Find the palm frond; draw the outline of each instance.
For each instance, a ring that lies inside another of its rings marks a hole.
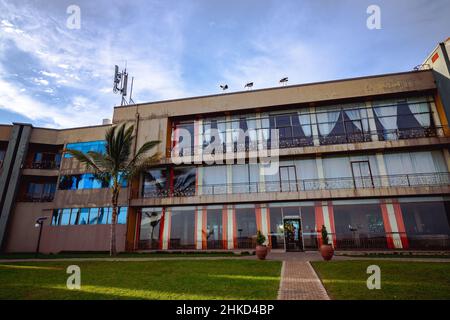
[[[100,172],[103,170],[97,166],[95,162],[89,154],[86,154],[78,150],[69,149],[65,149],[64,152],[69,154],[72,156],[81,163],[85,165],[87,170],[90,171],[96,172]]]

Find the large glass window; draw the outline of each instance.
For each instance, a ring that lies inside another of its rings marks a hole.
[[[235,212],[237,243],[237,248],[246,248],[244,249],[254,248],[256,244],[256,237],[257,229],[256,220],[255,209],[254,205],[235,205]]]
[[[161,221],[163,214],[163,209],[159,207],[160,208],[146,208],[142,209],[141,215],[141,219],[139,237],[139,249],[156,249],[160,248],[160,227]]]
[[[450,235],[450,203],[442,201],[425,201],[423,202],[401,202],[400,205],[403,219],[408,239],[409,245],[411,249],[448,249],[450,245],[449,239]]]
[[[104,208],[76,208],[54,209],[52,219],[51,225],[77,225],[100,224],[111,224],[112,208],[110,207]],[[117,224],[126,224],[127,220],[127,207],[118,207],[118,217]]]
[[[196,245],[195,240],[195,207],[173,207],[171,212],[170,233],[170,238],[169,249],[195,249]]]
[[[258,190],[259,172],[259,168],[258,164],[236,164],[232,166],[232,169],[233,193],[242,193],[257,192]]]
[[[178,152],[177,156],[188,156],[194,154],[195,142],[195,128],[194,121],[188,121],[186,122],[182,122],[178,123],[173,127],[172,138],[172,142],[174,146],[178,146]]]
[[[66,149],[78,150],[84,153],[91,151],[102,153],[106,153],[106,141],[101,140],[99,141],[82,142],[74,143],[69,143],[66,145]],[[65,153],[63,158],[69,158],[73,157],[69,154]]]
[[[144,174],[143,189],[143,197],[157,197],[166,196],[168,191],[168,187],[167,180],[168,173],[167,169],[163,168],[156,168],[150,170]]]
[[[99,224],[106,224],[110,223],[110,217],[112,210],[112,208],[104,207],[103,208],[99,208],[98,223]]]
[[[207,249],[222,249],[226,248],[223,238],[223,223],[222,206],[208,206],[206,210],[207,210],[207,222],[206,220],[207,228]]]
[[[350,204],[334,205],[334,220],[335,224],[337,248],[343,249],[348,248],[369,248],[387,249],[387,244],[386,237],[380,205],[377,203],[372,204]]]
[[[59,190],[74,190],[93,189],[108,188],[111,186],[112,182],[108,184],[104,181],[96,179],[94,175],[90,173],[74,175],[67,175],[61,176],[59,182],[58,186]],[[123,188],[127,187],[127,181],[119,177],[121,184]]]
[[[374,111],[377,130],[381,132],[379,138],[387,140],[394,140],[404,138],[423,137],[431,134],[430,130],[432,125],[431,116],[430,101],[425,97],[414,97],[416,98],[399,99],[379,101],[374,101]]]
[[[71,209],[63,209],[61,212],[60,225],[69,225],[70,223],[70,221]]]
[[[219,165],[217,166],[204,166],[200,169],[203,170],[202,187],[202,193],[208,195],[223,194],[227,193],[227,165]]]
[[[186,196],[195,195],[196,189],[196,184],[195,186],[196,178],[196,167],[177,167],[173,169],[174,175],[173,188],[173,192],[174,196]]]

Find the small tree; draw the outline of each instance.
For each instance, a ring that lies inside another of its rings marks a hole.
[[[266,240],[266,239],[265,235],[259,230],[257,232],[256,240],[257,244],[263,246]]]
[[[329,245],[329,242],[328,233],[326,228],[323,224],[322,226],[321,233],[322,237],[322,241],[323,245]]]

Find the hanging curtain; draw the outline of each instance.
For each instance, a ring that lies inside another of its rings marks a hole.
[[[326,112],[321,112],[317,113],[317,117],[320,134],[321,136],[325,137],[329,135],[336,125],[340,115],[341,111],[328,111]]]
[[[220,143],[222,143],[222,144],[226,142],[226,134],[225,136],[226,130],[226,123],[220,120],[218,120],[217,124],[217,128],[220,139]]]
[[[360,109],[354,109],[352,110],[345,110],[345,114],[349,117],[352,122],[360,131],[364,132],[368,132],[369,130],[368,126],[368,122],[366,110]]]
[[[263,141],[267,142],[269,138],[270,130],[270,123],[269,116],[265,114],[261,120],[262,127],[261,129]]]
[[[206,120],[205,121],[203,125],[203,139],[205,144],[208,145],[210,144],[211,140],[211,125],[210,121]]]
[[[384,129],[384,130],[393,131],[398,129],[397,122],[397,105],[392,105],[390,106],[386,106],[378,107],[374,108],[374,112]],[[395,132],[391,132],[387,134],[386,133],[385,137],[388,141],[389,140],[397,139],[397,136]]]
[[[234,143],[238,142],[240,129],[240,119],[238,118],[236,119],[234,119],[231,124],[231,134],[233,143]]]
[[[304,134],[306,137],[310,137],[312,136],[311,119],[310,114],[306,111],[300,111],[298,115],[299,121],[300,124]]]
[[[256,142],[257,140],[256,121],[253,117],[247,116],[246,121],[247,128],[250,142]]]
[[[423,102],[424,98],[415,98],[411,99],[408,99],[408,105],[411,112],[422,127],[427,128],[425,127],[430,127],[431,124],[430,111],[429,107],[428,102],[424,101]]]

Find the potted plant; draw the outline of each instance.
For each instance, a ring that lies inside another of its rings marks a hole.
[[[256,249],[256,254],[259,260],[265,260],[266,257],[268,253],[268,247],[264,244],[266,240],[266,238],[262,233],[259,229],[257,232],[256,241],[257,242]]]
[[[334,254],[334,250],[332,246],[329,242],[328,233],[326,228],[323,224],[321,232],[322,238],[322,244],[320,247],[320,251],[322,256],[324,260],[328,261],[331,260]]]

